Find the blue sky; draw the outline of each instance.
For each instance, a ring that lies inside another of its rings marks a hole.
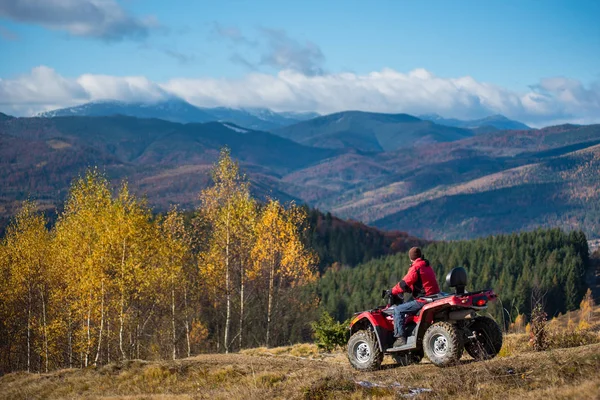
[[[343,108],[365,108],[389,112],[437,112],[449,117],[472,117],[499,112],[537,124],[566,120],[594,122],[600,108],[600,24],[596,21],[600,11],[599,1],[426,1],[304,1],[58,0],[0,0],[0,85],[0,109],[22,114],[114,95],[127,101],[145,97],[144,90],[160,97],[162,92],[178,95],[198,105],[267,106],[276,109],[299,108],[327,112]],[[365,90],[352,102],[331,101],[335,96]],[[98,76],[115,85],[114,91],[99,91]],[[126,76],[147,79],[146,86],[138,83],[134,92]],[[277,93],[260,88],[247,89],[258,84],[280,89]],[[450,99],[443,107],[436,103],[438,97]],[[356,86],[362,80],[369,82],[369,90]],[[412,99],[402,97],[400,92],[411,90]],[[56,88],[55,82],[64,80],[67,88]],[[449,98],[465,96],[461,101]],[[429,103],[421,98],[429,96]]]

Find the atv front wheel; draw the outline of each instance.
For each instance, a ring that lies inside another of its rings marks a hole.
[[[445,367],[457,363],[460,359],[462,355],[464,347],[458,329],[452,324],[445,322],[437,322],[429,327],[425,333],[423,339],[423,348],[426,355],[432,363],[439,367]]]
[[[364,371],[378,370],[383,360],[383,353],[380,351],[377,340],[373,332],[369,330],[361,330],[352,335],[348,343],[347,353],[349,361],[355,369]]]
[[[492,319],[486,316],[477,316],[468,329],[476,336],[465,344],[465,348],[468,354],[476,360],[485,360],[493,358],[499,353],[502,346],[503,340],[502,332],[500,326]]]

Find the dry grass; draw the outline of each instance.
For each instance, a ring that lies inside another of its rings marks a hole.
[[[0,399],[75,398],[95,399],[102,398],[153,399],[280,399],[399,398],[417,389],[432,389],[417,395],[418,399],[483,399],[506,398],[534,399],[541,398],[564,399],[598,399],[600,384],[600,344],[536,353],[519,351],[522,339],[515,335],[507,337],[506,346],[513,346],[512,355],[485,362],[464,361],[458,366],[441,369],[426,362],[408,367],[396,367],[388,360],[381,371],[363,373],[352,370],[343,354],[319,355],[313,345],[301,345],[272,349],[251,349],[239,354],[202,355],[172,362],[152,362],[134,361],[83,370],[63,370],[45,374],[13,373],[0,378]]]

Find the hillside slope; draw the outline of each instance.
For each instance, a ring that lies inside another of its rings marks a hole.
[[[442,141],[418,145],[418,141],[403,141],[404,134],[419,136],[432,123],[404,115],[343,113],[307,121],[308,126],[317,123],[330,130],[330,139],[350,128],[359,133],[355,141],[331,142],[331,149],[316,130],[313,147],[268,132],[250,130],[230,123],[179,124],[157,119],[139,119],[125,116],[103,117],[0,118],[0,219],[12,215],[18,203],[30,194],[50,209],[63,196],[71,180],[87,167],[96,165],[108,172],[111,179],[128,178],[134,191],[147,194],[151,205],[163,209],[174,202],[188,208],[197,203],[197,194],[208,182],[208,171],[222,146],[229,146],[251,180],[254,192],[260,197],[271,195],[285,201],[294,199],[345,219],[349,218],[389,230],[400,230],[425,239],[459,239],[545,226],[583,229],[591,239],[600,238],[600,168],[598,162],[600,125],[579,126],[564,125],[535,130],[513,130],[470,136],[457,140],[464,132],[458,128],[441,127]],[[379,126],[375,131],[359,130],[365,120],[370,127]],[[413,146],[381,152],[387,146]],[[363,151],[352,147],[367,148],[375,151]],[[289,131],[304,135],[306,130]]]
[[[444,118],[436,114],[428,114],[424,115],[420,115],[419,118],[437,123],[438,124],[476,130],[479,133],[486,133],[501,130],[527,130],[532,128],[518,121],[511,120],[502,115],[492,115],[484,118],[473,120],[462,120],[451,118]]]
[[[465,359],[460,365],[441,369],[426,362],[406,367],[397,367],[386,360],[383,370],[365,373],[352,370],[343,354],[317,355],[314,347],[304,345],[288,348],[248,351],[244,354],[207,354],[175,361],[154,362],[134,361],[87,369],[69,369],[43,374],[13,373],[0,378],[0,399],[17,400],[35,398],[86,398],[91,399],[123,397],[130,399],[187,399],[191,398],[212,399],[282,399],[393,398],[415,396],[419,399],[461,398],[482,400],[499,398],[514,399],[596,399],[600,388],[600,344],[538,353],[525,353],[484,362],[471,362]]]
[[[352,148],[363,151],[372,152],[390,151],[422,144],[452,141],[472,136],[473,132],[465,129],[438,125],[429,121],[424,121],[406,114],[385,114],[355,111],[347,111],[316,118],[273,131],[276,134],[303,144],[323,148]]]
[[[114,179],[128,178],[134,191],[147,194],[151,205],[164,209],[174,202],[188,207],[196,204],[199,191],[206,186],[209,178],[208,171],[223,146],[229,146],[233,155],[249,174],[254,192],[261,198],[271,194],[285,201],[296,198],[280,190],[279,180],[281,175],[306,167],[337,154],[335,150],[310,148],[266,132],[252,131],[229,124],[213,122],[202,124],[178,124],[161,120],[116,116],[104,117],[15,118],[0,121],[0,213],[5,218],[14,213],[19,201],[31,196],[41,202],[43,207],[52,207],[63,199],[72,180],[90,166],[98,166]]]
[[[344,217],[352,217],[388,229],[400,227],[420,237],[442,239],[458,239],[531,228],[538,226],[559,226],[567,228],[582,228],[592,237],[600,236],[600,222],[597,204],[600,199],[600,166],[598,162],[598,145],[600,141],[600,125],[580,126],[565,125],[537,130],[500,132],[449,143],[433,144],[406,151],[390,152],[375,156],[367,154],[346,154],[292,173],[286,179],[310,188],[303,193],[319,207]]]

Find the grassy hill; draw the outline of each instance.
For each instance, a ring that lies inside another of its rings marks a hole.
[[[545,399],[596,399],[600,388],[600,344],[538,353],[526,352],[475,364],[466,358],[457,366],[441,369],[426,362],[408,367],[397,367],[387,361],[382,370],[368,373],[363,373],[352,370],[343,354],[318,355],[314,346],[305,345],[265,350],[250,350],[241,354],[208,354],[175,361],[146,362],[137,360],[110,364],[99,368],[69,369],[43,374],[13,373],[0,378],[0,399],[69,398],[188,399],[192,398],[229,399],[234,398],[257,399],[304,399],[375,398],[386,399],[415,396],[419,399],[459,398],[464,399]]]

